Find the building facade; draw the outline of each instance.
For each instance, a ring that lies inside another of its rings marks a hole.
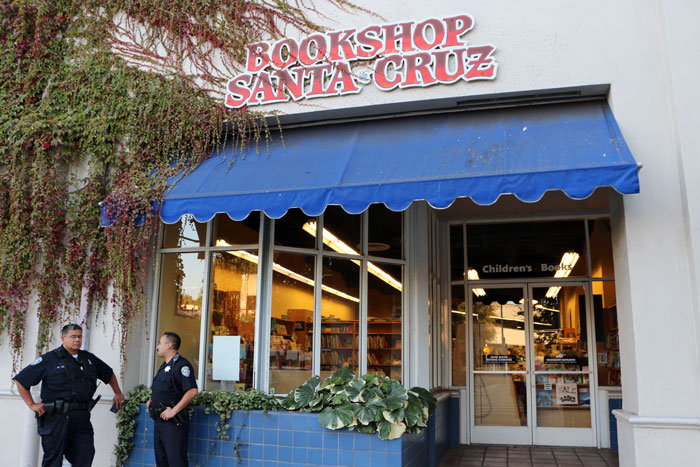
[[[225,391],[252,388],[284,394],[316,373],[324,376],[346,364],[358,373],[378,372],[412,385],[460,393],[460,443],[618,447],[621,465],[691,465],[700,452],[700,270],[700,188],[691,180],[700,173],[697,106],[700,69],[693,59],[700,52],[691,21],[700,11],[691,1],[622,1],[609,3],[499,2],[356,2],[374,14],[322,7],[326,35],[288,34],[287,38],[253,47],[246,70],[229,82],[226,104],[279,113],[283,137],[273,134],[270,146],[242,157],[228,147],[176,186],[166,199],[148,307],[129,344],[124,388],[149,382],[158,364],[154,348],[161,331],[177,331],[183,338],[182,352],[196,367],[200,389]],[[0,429],[9,465],[34,465],[39,447],[33,418],[10,386],[10,361],[0,363],[7,377],[0,401],[7,422]],[[118,368],[118,353],[112,346],[113,325],[108,311],[88,326],[86,347]],[[93,414],[98,452],[95,465],[108,465],[116,434],[113,415],[99,406]],[[27,322],[25,361],[32,361],[37,323]],[[296,50],[299,61],[287,59]]]

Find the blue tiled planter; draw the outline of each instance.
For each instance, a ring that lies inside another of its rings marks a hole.
[[[253,467],[285,467],[294,465],[383,467],[435,465],[441,450],[447,447],[446,423],[438,423],[444,433],[437,436],[442,441],[436,444],[436,421],[442,422],[442,414],[449,415],[449,398],[437,408],[431,419],[428,428],[419,434],[406,435],[396,440],[384,441],[374,434],[370,435],[346,430],[331,431],[323,428],[318,421],[318,414],[294,412],[234,412],[229,422],[228,440],[216,440],[218,415],[206,413],[203,407],[195,407],[190,423],[189,456],[189,466],[214,467],[238,466]],[[141,412],[138,416],[134,441],[134,449],[124,466],[155,466],[153,450],[153,423],[142,404]]]

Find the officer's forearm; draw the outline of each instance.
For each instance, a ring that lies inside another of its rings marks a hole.
[[[122,394],[116,375],[113,373],[109,383],[110,386],[114,392],[115,395],[119,395]]]
[[[187,406],[190,402],[198,393],[198,388],[191,388],[186,392],[178,403],[172,409],[177,413],[178,413]]]
[[[27,389],[22,386],[19,382],[15,381],[16,382],[18,391],[22,399],[28,407],[31,407],[35,402],[31,394],[30,390]]]

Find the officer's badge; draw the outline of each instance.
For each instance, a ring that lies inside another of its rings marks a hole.
[[[38,357],[33,363],[30,364],[32,365],[36,365],[40,363],[41,363],[42,359],[42,357]]]
[[[171,369],[171,367],[170,366],[166,366],[164,369],[165,372],[169,372]]]
[[[181,370],[181,374],[185,377],[189,377],[190,375],[190,368],[187,366],[183,366]]]

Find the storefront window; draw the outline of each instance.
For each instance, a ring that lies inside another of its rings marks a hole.
[[[463,246],[463,225],[454,225],[450,227],[450,259],[451,281],[461,281],[465,279],[464,247]]]
[[[225,214],[220,214],[216,215],[213,221],[213,246],[227,246],[254,245],[258,244],[259,239],[260,219],[260,213],[252,213],[245,219],[241,221],[235,221],[231,219]]]
[[[312,234],[309,229],[310,222],[315,222],[317,218],[308,216],[300,209],[290,209],[282,218],[275,220],[275,246],[303,248],[308,249],[316,249],[316,239],[315,230]]]
[[[601,278],[605,277],[610,278],[614,277],[613,255],[612,246],[610,224],[610,220],[606,218],[601,218],[588,221],[589,238],[591,253],[591,275],[595,278]]]
[[[375,372],[401,381],[402,349],[402,266],[398,265],[368,262],[369,273],[368,278],[368,327],[367,335],[368,349],[367,353],[368,357],[367,367],[369,372]]]
[[[472,279],[537,278],[545,278],[584,277],[588,275],[586,260],[586,243],[584,221],[553,221],[551,222],[529,222],[502,224],[469,225],[467,229],[467,243],[468,273]]]
[[[185,215],[180,220],[173,224],[164,224],[162,248],[178,248],[199,247],[204,246],[206,239],[206,231],[207,223],[196,222],[191,215]]]
[[[320,361],[321,369],[320,374],[322,379],[343,366],[348,366],[357,374],[359,366],[359,336],[360,272],[359,261],[329,257],[323,259],[322,299],[321,310],[322,314],[321,331],[321,350]]]
[[[464,284],[452,286],[452,293],[451,298],[452,302],[451,309],[452,334],[451,332],[452,348],[452,386],[466,386],[466,356],[467,346],[466,333],[467,329],[466,324],[466,305],[464,293]]]
[[[368,210],[369,225],[368,228],[368,255],[385,258],[402,259],[403,253],[402,213],[389,210],[384,205],[378,204],[370,206]]]
[[[314,256],[284,252],[274,253],[270,330],[270,389],[277,393],[287,393],[292,389],[306,381],[312,375],[313,321],[315,278]]]
[[[161,267],[158,336],[167,331],[177,333],[181,339],[180,353],[192,363],[196,374],[198,375],[199,361],[200,326],[202,315],[202,305],[205,277],[205,268],[204,253],[173,253],[163,254]],[[162,359],[157,359],[156,368],[162,363]]]
[[[598,384],[602,386],[621,386],[620,348],[619,343],[617,312],[615,296],[615,281],[594,281],[593,286],[593,292],[595,319]]]
[[[205,389],[229,391],[236,389],[244,390],[253,387],[253,374],[256,296],[258,269],[258,251],[225,251],[212,253],[212,275],[210,301],[210,312],[206,380]],[[241,351],[237,366],[235,363],[236,357],[235,353],[236,347]],[[225,361],[214,361],[214,356]]]
[[[325,251],[356,255],[362,254],[362,244],[361,240],[362,222],[362,216],[348,214],[339,206],[329,206],[326,210],[323,217],[323,247]],[[305,225],[304,229],[311,233],[315,231],[315,227],[310,225]]]

